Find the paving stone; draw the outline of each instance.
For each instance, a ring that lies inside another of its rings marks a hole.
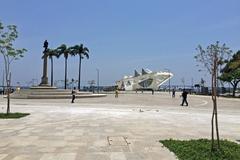
[[[9,155],[7,154],[0,154],[0,160],[2,160]]]
[[[128,143],[125,137],[121,136],[109,136],[108,139],[109,145],[116,146],[124,146],[128,145]]]
[[[97,153],[99,152],[95,153],[94,152],[90,153],[87,153],[81,156],[80,155],[77,157],[82,157],[78,159],[82,160],[80,159],[87,160],[110,160],[110,158],[108,154],[106,153]]]
[[[104,146],[108,146],[109,145],[107,139],[103,139],[101,140],[97,140],[92,144],[95,146],[99,146],[97,147]]]
[[[114,152],[110,154],[110,156],[111,160],[126,160],[125,154],[121,152]]]
[[[7,146],[10,142],[6,140],[5,142],[5,140],[1,140],[0,143],[0,147],[2,147]]]
[[[52,154],[48,153],[50,154],[44,154],[41,158],[40,160],[74,160],[76,159],[76,155],[78,154],[74,153],[61,153],[55,154],[57,153]]]
[[[146,154],[139,152],[130,152],[128,153],[124,153],[127,160],[146,160],[147,159]]]
[[[38,157],[33,158],[35,157],[32,155],[17,155],[17,156],[12,159],[15,160],[32,160],[36,159]],[[39,157],[38,158],[39,160]]]

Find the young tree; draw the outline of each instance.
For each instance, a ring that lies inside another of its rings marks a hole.
[[[232,58],[228,61],[226,65],[221,71],[222,74],[221,75],[219,78],[221,80],[225,82],[229,82],[233,87],[233,96],[235,96],[235,91],[236,93],[237,86],[240,81],[240,51],[238,51],[238,52],[234,54]]]
[[[27,50],[23,48],[24,49],[15,49],[13,45],[13,43],[16,39],[18,36],[17,27],[14,25],[7,25],[5,29],[4,25],[0,22],[0,52],[3,56],[4,62],[5,78],[7,87],[7,114],[11,113],[10,112],[10,97],[11,87],[10,89],[11,83],[11,75],[10,66],[13,61],[16,60],[20,59]]]
[[[222,45],[221,46],[217,40],[216,44],[212,44],[210,45],[205,49],[200,45],[196,48],[198,52],[198,53],[195,57],[196,61],[202,64],[205,69],[211,74],[211,83],[212,93],[213,109],[211,123],[211,139],[212,141],[211,150],[214,151],[214,122],[215,120],[215,125],[217,140],[217,147],[218,151],[220,149],[219,134],[218,125],[217,106],[217,101],[216,97],[217,95],[217,91],[216,86],[217,88],[218,67],[221,65],[223,65],[229,57],[232,52],[225,44]]]

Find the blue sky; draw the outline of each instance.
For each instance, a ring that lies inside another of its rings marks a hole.
[[[0,19],[5,25],[10,24],[14,24],[18,25],[19,37],[16,42],[16,47],[25,48],[29,50],[23,59],[15,62],[12,67],[13,83],[19,82],[25,84],[35,78],[40,82],[42,70],[42,59],[43,42],[46,38],[49,42],[49,47],[54,48],[65,42],[69,46],[82,43],[90,49],[90,60],[83,60],[83,71],[82,78],[83,84],[87,84],[88,80],[96,79],[97,75],[96,68],[100,69],[100,85],[113,85],[115,81],[120,79],[125,75],[129,75],[133,74],[134,69],[148,68],[154,71],[164,71],[166,68],[171,70],[175,76],[171,82],[175,84],[181,84],[181,78],[185,79],[186,84],[191,84],[192,78],[195,83],[199,82],[201,77],[208,81],[208,76],[204,73],[199,73],[193,58],[196,53],[195,49],[199,43],[203,46],[217,42],[226,43],[234,52],[240,49],[240,0],[203,0],[199,1],[191,0],[96,0],[53,0],[49,1],[45,0],[38,1],[30,0],[6,0],[1,2]],[[68,78],[72,78],[77,79],[78,67],[78,58],[69,57]],[[55,80],[64,79],[64,60],[63,57],[55,61]],[[0,65],[1,67],[0,74],[2,78],[3,59],[0,57]]]

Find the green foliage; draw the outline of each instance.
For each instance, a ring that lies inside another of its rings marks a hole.
[[[72,47],[70,47],[70,50],[72,51],[70,51],[72,55],[79,55],[81,58],[82,60],[84,57],[85,56],[88,60],[89,58],[89,49],[88,48],[83,46],[83,44],[79,44],[81,45],[76,45]]]
[[[10,63],[14,60],[16,60],[24,56],[23,54],[28,50],[24,49],[15,49],[13,45],[13,43],[16,39],[18,36],[17,26],[13,25],[9,25],[5,28],[3,24],[0,21],[0,52],[4,57],[4,59],[6,63]]]
[[[233,88],[233,96],[235,96],[235,92],[237,85],[240,81],[240,51],[238,51],[238,52],[234,54],[230,60],[230,62],[229,60],[223,69],[222,69],[221,73],[222,73],[220,77],[218,78],[221,80],[225,82],[230,82],[232,84]]]
[[[220,150],[216,150],[212,152],[210,147],[211,145],[211,140],[204,139],[194,140],[188,140],[190,141],[184,140],[175,140],[169,139],[171,140],[161,140],[160,142],[171,151],[175,153],[179,160],[239,160],[240,158],[240,145],[236,143],[225,140],[221,140],[221,146]]]
[[[56,53],[60,56],[63,55],[65,59],[67,59],[70,53],[70,51],[69,47],[66,46],[68,45],[62,44],[61,46],[57,47],[56,51],[55,49]]]
[[[222,75],[220,77],[221,80],[229,82],[236,81],[240,80],[240,51],[237,52],[237,53],[233,55],[233,56],[230,60],[222,70]]]
[[[194,58],[195,58],[197,62],[203,65],[203,69],[206,69],[211,75],[213,72],[214,57],[218,58],[217,59],[217,66],[222,65],[225,63],[230,56],[232,52],[232,50],[226,46],[226,44],[221,45],[220,46],[219,41],[217,41],[216,44],[212,44],[208,46],[206,47],[208,48],[204,48],[200,45],[198,45],[198,47],[196,49],[198,53]]]
[[[0,119],[13,119],[20,118],[30,115],[29,113],[21,113],[17,112],[15,113],[10,113],[8,114],[4,113],[0,113]]]
[[[42,59],[46,56],[50,58],[50,59],[54,57],[55,57],[59,58],[60,54],[59,54],[57,49],[47,49],[47,50],[43,56],[42,55]]]

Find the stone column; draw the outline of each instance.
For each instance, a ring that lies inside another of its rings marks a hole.
[[[47,69],[47,60],[48,58],[45,54],[47,53],[44,53],[43,68],[43,77],[42,75],[40,86],[51,86],[48,84]]]
[[[48,83],[47,71],[47,67],[48,53],[48,43],[46,39],[44,42],[43,48],[44,46],[43,57],[44,61],[43,62],[43,75],[41,79],[41,82],[39,86],[50,86]]]

